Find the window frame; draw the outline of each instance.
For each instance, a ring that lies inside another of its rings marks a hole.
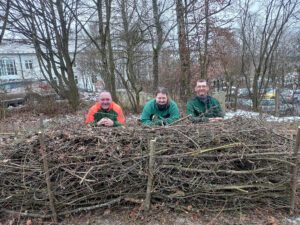
[[[26,71],[27,70],[33,70],[33,60],[32,59],[28,59],[24,61]]]
[[[13,76],[18,75],[17,70],[16,64],[14,59],[8,58],[3,58],[1,59],[0,60],[0,76]]]

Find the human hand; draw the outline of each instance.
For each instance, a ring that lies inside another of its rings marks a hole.
[[[207,122],[210,120],[206,117],[203,117],[200,116],[196,117],[192,117],[188,118],[191,119],[189,120],[193,122],[191,123],[200,123]]]
[[[162,120],[158,120],[153,123],[156,125],[163,126],[167,125],[166,121]]]
[[[219,122],[223,121],[223,118],[221,117],[216,117],[214,118],[209,118],[209,120],[207,121],[212,122]]]
[[[99,122],[98,120],[97,125],[107,126],[108,127],[112,127],[114,123],[111,119],[104,117],[106,118],[102,118]]]

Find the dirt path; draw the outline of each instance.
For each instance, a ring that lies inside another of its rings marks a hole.
[[[225,212],[205,213],[177,212],[167,209],[153,209],[150,213],[146,214],[142,212],[137,208],[126,208],[128,209],[119,210],[113,209],[99,210],[78,215],[73,215],[65,218],[59,222],[59,225],[300,225],[300,218],[288,218],[284,212],[273,212],[263,209],[258,209],[254,211],[242,212]],[[19,218],[15,215],[0,221],[1,225],[15,224],[38,225],[45,224],[49,225],[53,223],[38,219],[26,218]]]

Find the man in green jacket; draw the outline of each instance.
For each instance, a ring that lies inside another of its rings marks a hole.
[[[179,119],[180,115],[179,110],[175,101],[169,99],[168,92],[166,88],[161,87],[157,90],[155,98],[147,102],[144,107],[141,116],[141,120],[142,124],[147,125],[165,125],[170,124]]]
[[[220,105],[217,99],[214,98],[208,95],[209,88],[208,84],[206,80],[199,80],[196,82],[195,91],[197,95],[197,96],[194,97],[187,102],[187,115],[191,115],[189,119],[194,123],[205,122],[217,122],[222,120],[223,118],[223,113]]]

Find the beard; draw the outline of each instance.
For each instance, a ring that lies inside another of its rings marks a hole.
[[[157,108],[161,111],[167,109],[169,105],[168,102],[167,103],[162,105],[157,103],[156,102]]]

